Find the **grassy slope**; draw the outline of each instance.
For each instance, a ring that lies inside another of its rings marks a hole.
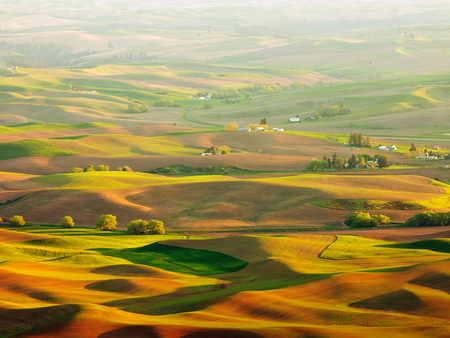
[[[363,245],[367,247],[365,259],[330,260],[317,257],[324,251],[328,252],[335,245],[333,236],[308,235],[296,236],[240,236],[212,239],[178,236],[139,236],[80,229],[34,228],[25,232],[54,237],[2,244],[1,292],[12,305],[19,301],[30,309],[63,304],[82,304],[81,309],[72,309],[70,322],[59,321],[59,327],[66,332],[78,332],[77,336],[86,336],[85,325],[94,314],[100,318],[89,331],[96,330],[97,335],[116,323],[113,316],[103,316],[104,311],[114,315],[120,308],[121,328],[120,334],[136,331],[138,324],[141,330],[156,324],[168,329],[175,322],[179,331],[182,326],[197,333],[203,329],[205,320],[215,322],[215,329],[229,335],[230,324],[244,336],[248,336],[248,330],[261,329],[261,337],[268,337],[264,331],[271,332],[274,328],[287,337],[296,337],[299,333],[330,334],[338,330],[344,335],[362,333],[372,338],[381,332],[394,337],[422,337],[423,328],[447,330],[448,326],[446,310],[450,303],[450,299],[437,289],[440,284],[434,284],[430,276],[439,271],[441,277],[450,270],[441,259],[449,257],[435,251],[424,262],[424,249],[436,249],[436,244],[404,244],[405,248],[380,248],[388,251],[389,259],[370,258],[375,247],[359,236],[360,242],[348,242],[347,248],[358,253]],[[406,298],[420,299],[422,305],[413,307],[391,307],[389,301],[364,301],[385,294],[382,299]],[[219,260],[226,270],[238,264],[244,269],[208,277],[200,275],[206,273],[226,272],[215,264]],[[377,312],[357,308],[358,302],[384,304]],[[25,320],[20,324],[12,324],[19,330],[34,330]],[[131,254],[142,257],[141,265],[132,263]],[[149,253],[161,257],[165,261],[148,259]],[[416,287],[406,282],[412,280],[427,287]],[[200,271],[183,273],[181,266]],[[40,326],[54,321],[40,318]],[[69,310],[50,307],[54,313]],[[111,257],[111,252],[122,255],[120,259]],[[166,245],[151,243],[169,240]],[[369,264],[374,272],[364,270]],[[392,313],[391,309],[409,314]],[[41,281],[38,285],[32,281],[37,278]],[[400,293],[402,287],[409,291]],[[428,314],[424,309],[434,309]],[[219,331],[207,331],[216,335]]]

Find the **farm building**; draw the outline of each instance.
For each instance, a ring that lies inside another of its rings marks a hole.
[[[387,147],[383,145],[381,145],[377,148],[379,148],[379,150],[387,150]]]
[[[441,147],[439,146],[433,146],[432,149],[435,150],[441,150]]]
[[[201,156],[208,156],[212,155],[212,153],[202,153]]]
[[[272,131],[284,132],[286,130],[283,128],[272,128]]]
[[[300,122],[300,118],[289,118],[289,122]]]
[[[418,155],[420,156],[415,156],[415,159],[422,159],[431,160],[435,160],[439,159],[437,157],[433,155],[434,156],[422,155]]]
[[[256,126],[255,131],[268,131],[266,130],[262,127],[257,127]]]
[[[238,131],[243,132],[251,131],[251,128],[247,127],[243,127],[245,128],[239,128]]]
[[[388,148],[388,150],[393,151],[397,150],[397,147],[394,145],[390,145]]]

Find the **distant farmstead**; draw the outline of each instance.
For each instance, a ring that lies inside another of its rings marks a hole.
[[[295,122],[300,122],[300,118],[289,118],[289,122],[292,122],[290,123]]]
[[[272,128],[272,131],[284,132],[286,130],[283,128]]]
[[[268,131],[262,127],[257,127],[256,126],[255,131]]]
[[[251,131],[251,128],[247,127],[243,127],[245,128],[239,128],[238,131],[241,132],[246,132]]]

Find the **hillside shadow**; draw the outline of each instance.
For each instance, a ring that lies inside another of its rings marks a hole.
[[[256,267],[262,270],[255,274],[255,265],[249,267],[247,272],[245,268],[237,273],[233,273],[222,275],[211,276],[228,282],[201,286],[191,286],[182,288],[174,292],[156,296],[121,299],[102,304],[103,305],[117,308],[125,311],[156,316],[166,315],[203,310],[210,306],[221,302],[241,292],[273,290],[313,282],[330,277],[333,274],[302,274],[291,270],[284,264],[276,261],[272,261],[267,264],[256,264]]]
[[[98,338],[124,338],[122,337],[131,338],[159,338],[161,337],[156,330],[152,326],[140,325],[130,325],[132,326],[127,326],[117,329],[109,331],[99,335]]]

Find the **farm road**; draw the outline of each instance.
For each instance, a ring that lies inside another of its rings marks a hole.
[[[199,124],[212,126],[221,127],[223,126],[206,122],[205,122],[198,120],[192,117],[193,109],[197,106],[201,105],[201,103],[197,103],[199,104],[195,104],[190,107],[188,113],[183,115],[183,118],[188,121]]]

